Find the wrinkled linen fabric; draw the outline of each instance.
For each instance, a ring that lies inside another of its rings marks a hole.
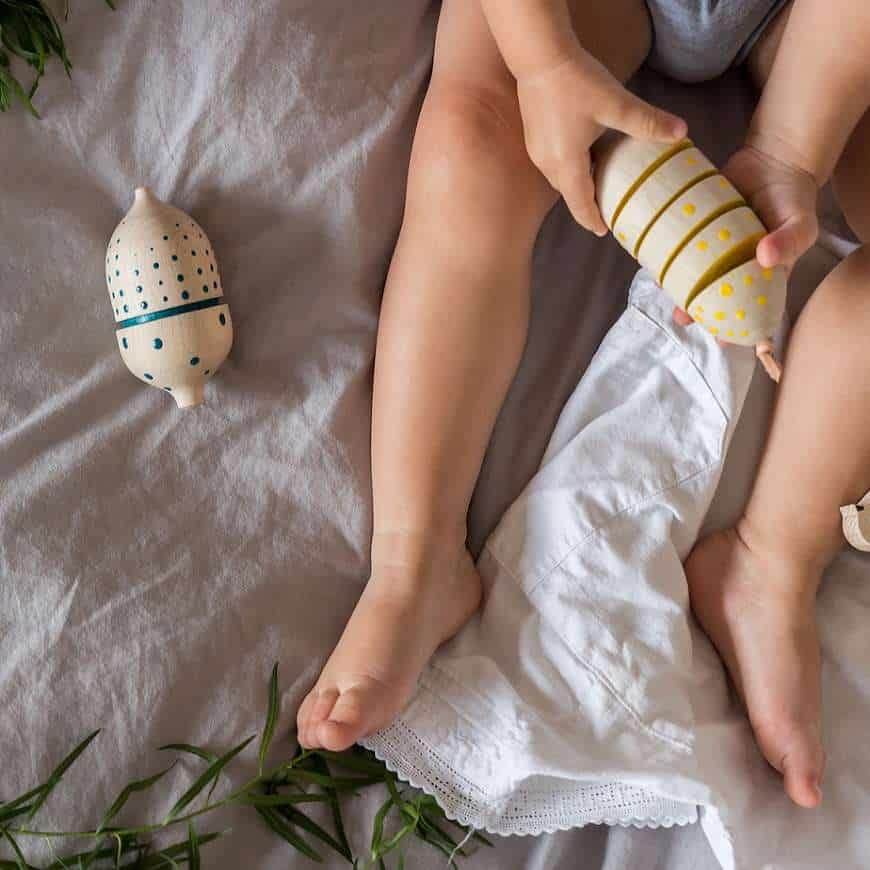
[[[371,376],[380,293],[399,226],[411,140],[431,63],[437,7],[422,1],[373,0],[366,4],[218,0],[177,4],[124,0],[116,14],[90,3],[73,4],[66,32],[75,71],[69,81],[54,67],[37,94],[41,123],[16,110],[0,120],[0,442],[0,798],[31,789],[85,734],[103,729],[36,818],[45,829],[94,826],[125,784],[165,768],[171,755],[156,748],[180,740],[224,751],[262,728],[271,665],[278,660],[281,708],[271,762],[289,757],[295,711],[336,641],[366,579],[371,522],[369,450]],[[141,183],[198,219],[213,241],[235,328],[235,344],[198,409],[180,412],[170,397],[133,379],[119,358],[103,271],[105,243]],[[532,321],[525,357],[495,430],[472,506],[470,534],[475,553],[539,467],[556,421],[606,332],[623,311],[634,266],[615,244],[583,234],[559,205],[543,227],[535,256]],[[733,831],[783,844],[784,867],[799,866],[801,834],[810,826],[852,860],[868,848],[859,819],[870,771],[853,757],[868,719],[862,627],[869,607],[860,561],[845,561],[822,593],[828,708],[838,736],[823,813],[811,816],[791,810],[756,757],[738,714],[724,724],[721,706],[694,703],[695,741],[723,741],[741,761],[732,776]],[[718,865],[698,824],[656,830],[595,826],[529,838],[497,838],[466,863],[477,870],[574,868],[704,870]],[[647,97],[685,114],[700,145],[719,161],[738,143],[752,100],[738,76],[691,90],[645,74],[637,83]],[[202,849],[205,867],[271,869],[304,863],[246,808],[225,808],[201,820],[201,832],[232,826],[232,834]],[[771,393],[755,378],[708,521],[726,521],[744,496]],[[117,822],[158,821],[203,767],[185,756],[152,792],[135,795]],[[348,836],[360,856],[385,793],[376,787],[344,802]],[[256,742],[224,771],[216,796],[246,781],[256,770]],[[414,843],[405,866],[442,868],[443,855]],[[717,700],[723,684],[712,652],[706,673]],[[34,864],[49,857],[42,840],[22,843]],[[695,660],[707,650],[692,634]],[[328,811],[311,815],[329,825]]]

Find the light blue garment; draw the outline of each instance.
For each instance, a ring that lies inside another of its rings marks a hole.
[[[765,29],[789,0],[647,0],[653,31],[653,44],[648,60],[649,66],[667,76],[685,82],[699,82],[716,78],[731,66],[742,62]]]

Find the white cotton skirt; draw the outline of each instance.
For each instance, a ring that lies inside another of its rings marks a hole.
[[[479,560],[485,595],[479,612],[432,658],[406,708],[393,724],[361,741],[403,779],[434,796],[453,820],[498,834],[535,834],[595,823],[656,827],[697,822],[700,808],[714,809],[716,795],[694,742],[692,645],[688,595],[682,562],[694,543],[717,484],[728,444],[755,366],[752,349],[720,347],[704,330],[673,325],[670,302],[644,270],[633,281],[626,311],[609,331],[560,417],[538,471],[492,533]],[[724,685],[721,669],[713,665],[719,692]]]

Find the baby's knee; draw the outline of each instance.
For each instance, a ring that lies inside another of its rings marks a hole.
[[[513,95],[486,91],[476,86],[439,82],[430,86],[414,139],[408,188],[408,206],[462,212],[498,224],[500,219],[527,211],[541,211],[540,218],[553,205],[555,195],[528,157],[524,143],[521,119]]]

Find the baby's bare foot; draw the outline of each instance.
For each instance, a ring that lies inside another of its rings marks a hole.
[[[821,800],[820,784],[825,760],[820,733],[820,658],[816,627],[814,599],[819,577],[788,554],[750,548],[738,528],[716,533],[699,542],[688,558],[686,567],[692,610],[723,659],[745,707],[758,744],[767,761],[784,776],[784,788],[794,802],[804,807],[815,807]]]
[[[342,636],[315,685],[296,714],[299,743],[308,748],[321,747],[339,752],[391,722],[409,700],[419,675],[438,646],[454,634],[478,607],[481,594],[480,578],[468,552],[464,549],[450,558],[442,554],[423,568],[396,561],[390,564],[373,564],[372,574]]]

